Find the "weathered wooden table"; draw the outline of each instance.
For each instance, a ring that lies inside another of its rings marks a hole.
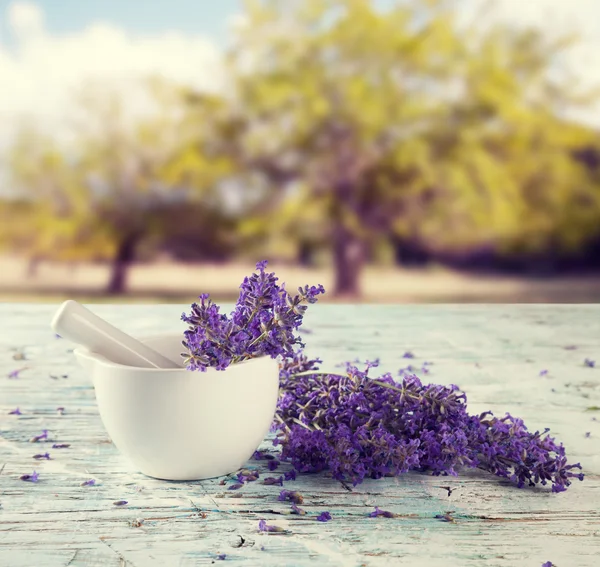
[[[570,460],[582,462],[587,477],[562,494],[551,494],[548,489],[517,489],[495,477],[474,471],[446,479],[413,473],[396,478],[366,482],[349,492],[339,483],[320,475],[303,475],[285,485],[304,494],[306,516],[281,515],[290,507],[277,500],[280,488],[253,482],[234,493],[215,480],[199,482],[168,482],[151,479],[131,470],[108,438],[99,418],[90,381],[74,360],[69,343],[55,337],[48,325],[56,306],[0,304],[0,469],[0,567],[97,566],[195,566],[228,561],[242,565],[289,566],[319,565],[380,566],[386,565],[533,566],[550,560],[560,567],[600,566],[600,368],[584,367],[584,358],[600,360],[600,306],[313,306],[306,318],[308,352],[323,357],[327,370],[346,360],[381,357],[383,372],[432,360],[430,382],[455,383],[467,392],[471,411],[509,412],[523,418],[531,430],[547,427],[566,444]],[[135,336],[183,330],[179,315],[188,306],[102,306],[92,309]],[[256,531],[260,518],[288,530],[283,534],[263,534]],[[374,506],[400,514],[397,518],[368,518]],[[38,483],[24,482],[19,476],[38,471]],[[326,524],[314,520],[326,509],[334,518]],[[401,358],[408,348],[417,355],[414,361]],[[453,523],[436,518],[452,510]],[[48,439],[29,442],[47,428]],[[52,460],[32,459],[48,451]],[[265,461],[251,461],[249,467],[264,467]],[[458,488],[449,498],[445,485]],[[69,444],[69,448],[53,449],[54,443]],[[95,486],[81,486],[87,479],[95,479]],[[129,501],[124,507],[114,506],[119,499]],[[18,407],[22,415],[10,413]]]

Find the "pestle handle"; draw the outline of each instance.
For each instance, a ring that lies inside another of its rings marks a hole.
[[[101,355],[113,362],[129,366],[148,368],[162,368],[167,369],[182,368],[182,364],[178,364],[110,324],[79,303],[73,300],[67,300],[62,304],[52,320],[51,327],[59,335],[75,343],[86,347],[91,351]]]

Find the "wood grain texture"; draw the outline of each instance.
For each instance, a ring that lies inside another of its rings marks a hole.
[[[250,483],[237,492],[225,490],[218,479],[200,482],[168,482],[151,479],[131,470],[108,439],[99,417],[91,383],[70,352],[72,345],[55,337],[48,326],[56,306],[0,304],[0,469],[0,566],[21,567],[87,566],[188,567],[222,563],[218,556],[226,553],[225,561],[241,565],[304,566],[316,562],[323,566],[539,566],[550,559],[559,567],[600,565],[600,412],[587,409],[600,406],[600,368],[584,368],[585,357],[600,361],[600,306],[340,306],[312,306],[306,319],[308,353],[322,357],[328,370],[344,360],[381,358],[383,372],[431,360],[430,382],[455,383],[467,392],[470,411],[508,412],[523,418],[530,429],[548,427],[566,445],[570,459],[582,462],[587,478],[557,496],[544,489],[517,489],[492,476],[471,471],[449,479],[410,473],[394,479],[368,481],[351,491],[322,475],[304,475],[285,485],[304,494],[306,517],[281,514],[290,508],[277,500],[279,487]],[[179,317],[185,306],[101,306],[91,309],[136,336],[183,330]],[[267,535],[256,532],[259,519],[286,529],[288,533]],[[375,505],[401,515],[393,519],[366,517]],[[36,469],[41,475],[37,484],[20,481],[19,477]],[[314,520],[323,509],[331,512],[333,520],[325,524]],[[453,509],[454,524],[434,518]],[[30,440],[47,428],[49,439],[32,444]],[[53,460],[36,461],[31,456],[48,451]],[[409,348],[417,355],[415,361],[401,358]],[[69,443],[69,449],[51,449],[52,443]],[[247,466],[264,469],[265,461],[251,461]],[[97,485],[84,488],[80,483],[93,477]],[[18,378],[8,378],[9,372],[24,367]],[[449,498],[444,485],[459,487]],[[117,508],[112,502],[124,499],[129,504]],[[18,406],[23,415],[8,415]]]

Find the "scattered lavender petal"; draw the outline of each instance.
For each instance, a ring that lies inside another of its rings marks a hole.
[[[39,475],[40,474],[35,471],[34,470],[32,474],[25,474],[20,477],[20,480],[34,483],[38,482]]]
[[[233,484],[228,487],[228,490],[237,490],[244,486],[242,485],[244,484],[239,483]]]
[[[22,413],[18,407],[13,410],[9,412],[9,415],[22,415]]]
[[[33,456],[34,459],[39,460],[45,459],[46,460],[50,460],[51,458],[49,453],[48,452],[41,454],[37,454]]]
[[[584,365],[585,367],[594,368],[595,366],[595,361],[588,358],[587,357],[584,361]]]
[[[120,500],[113,502],[113,505],[116,506],[124,506],[128,504],[128,501],[123,500]]]
[[[367,516],[374,518],[379,517],[392,518],[396,518],[398,514],[396,514],[386,511],[381,510],[378,506],[374,508],[376,509]]]
[[[410,351],[406,351],[402,356],[402,357],[407,359],[411,359],[415,358],[415,357],[414,353]]]
[[[296,480],[296,476],[297,474],[295,469],[292,469],[291,471],[285,472],[284,477],[286,481],[292,481]]]
[[[548,375],[548,370],[546,369],[540,371],[539,376],[544,376]]]
[[[47,439],[48,435],[48,431],[44,429],[40,435],[35,436],[30,439],[30,442],[39,442],[39,441]]]
[[[62,443],[60,444],[53,444],[52,447],[54,449],[60,449],[69,448],[70,446],[70,444],[66,443]]]
[[[292,502],[296,504],[302,504],[304,501],[303,496],[299,492],[295,491],[282,490],[279,495],[278,500],[281,501],[288,501]]]
[[[279,467],[280,463],[280,461],[276,460],[270,460],[268,464],[268,467],[269,471],[274,471]]]
[[[291,513],[297,515],[304,515],[306,514],[305,510],[304,510],[300,508],[294,503],[292,503],[291,508]]]
[[[94,486],[96,483],[97,482],[93,479],[89,479],[89,480],[82,482],[80,486]]]
[[[282,532],[286,531],[282,528],[274,525],[268,525],[265,520],[260,520],[258,526],[258,531],[263,532]]]
[[[331,514],[327,511],[323,511],[316,519],[320,522],[327,522],[331,520],[332,518]]]

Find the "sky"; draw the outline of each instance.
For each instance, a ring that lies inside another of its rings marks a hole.
[[[46,124],[58,124],[72,103],[72,93],[87,80],[99,79],[122,84],[123,93],[135,105],[134,93],[128,86],[127,79],[155,74],[202,88],[218,88],[221,68],[220,56],[228,36],[228,27],[239,15],[241,1],[233,0],[0,0],[0,145],[0,150],[23,115],[33,117]],[[570,56],[570,65],[585,85],[600,84],[600,0],[497,0],[492,17],[518,25],[538,25],[552,31],[577,31],[582,37],[582,43]],[[462,14],[472,16],[476,8],[492,0],[454,0]],[[600,125],[600,106],[582,115],[580,119]]]

